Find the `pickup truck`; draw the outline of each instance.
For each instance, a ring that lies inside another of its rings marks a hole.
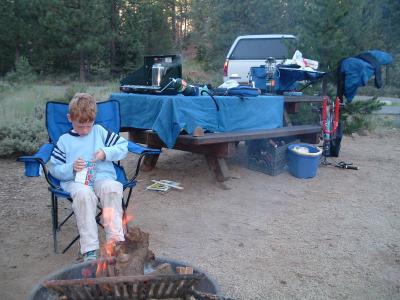
[[[224,82],[232,79],[237,81],[241,84],[248,84],[250,67],[264,65],[267,58],[274,57],[277,64],[281,63],[284,59],[288,59],[290,55],[289,50],[290,46],[296,47],[297,41],[296,37],[292,35],[278,34],[267,34],[265,35],[252,35],[238,36],[233,43],[226,57],[226,58],[223,70],[223,78]]]

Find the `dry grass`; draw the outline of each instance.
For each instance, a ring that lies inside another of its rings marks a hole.
[[[118,91],[118,85],[112,81],[101,86],[95,85],[85,85],[81,83],[72,83],[67,85],[33,84],[28,86],[26,85],[12,85],[2,84],[2,88],[0,91],[0,125],[8,124],[27,117],[31,117],[34,113],[36,108],[44,108],[46,101],[59,101],[65,99],[68,94],[80,91],[85,91],[94,95],[99,101],[108,99],[110,93]]]

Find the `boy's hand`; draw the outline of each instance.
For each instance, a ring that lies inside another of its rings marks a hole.
[[[76,172],[79,172],[80,171],[86,167],[86,163],[83,159],[79,158],[74,162],[73,166],[73,170]]]
[[[104,151],[101,149],[97,150],[94,154],[94,161],[103,160],[101,161],[105,160],[106,156]]]

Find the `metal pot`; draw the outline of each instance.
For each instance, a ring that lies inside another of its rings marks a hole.
[[[160,86],[164,76],[166,72],[166,67],[159,63],[157,63],[152,66],[152,85],[155,86]]]

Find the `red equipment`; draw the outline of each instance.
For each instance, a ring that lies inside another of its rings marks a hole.
[[[328,96],[324,96],[323,100],[322,113],[321,120],[322,118],[322,129],[325,134],[334,134],[337,129],[339,122],[340,105],[340,101],[339,97],[336,97],[334,107],[333,105],[334,114],[334,118],[332,121],[330,117],[330,119],[331,123],[333,120],[333,126],[332,128],[331,124],[327,124],[327,120],[328,100]]]

